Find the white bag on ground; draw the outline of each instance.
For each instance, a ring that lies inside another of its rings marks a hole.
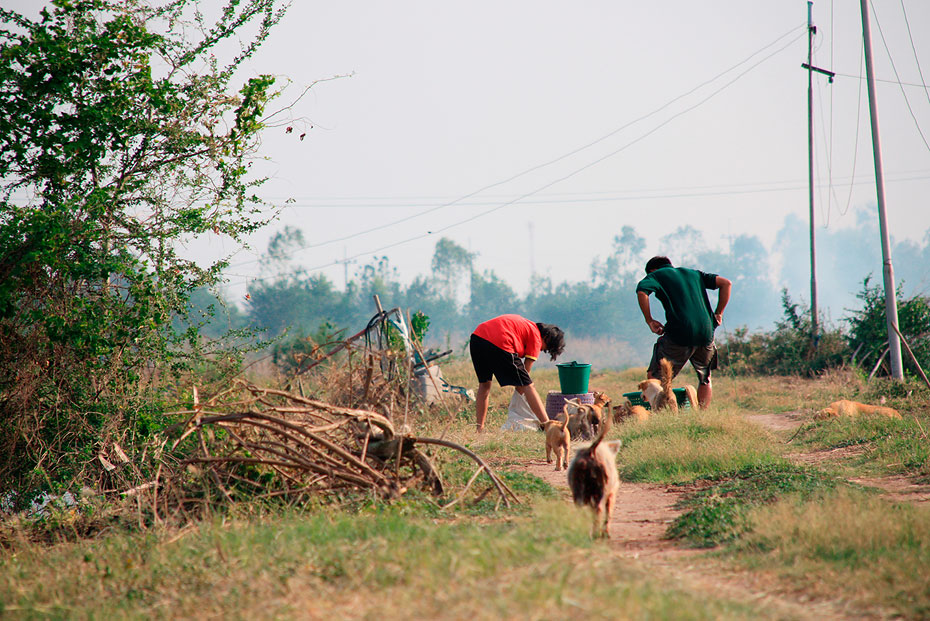
[[[525,397],[514,390],[508,409],[508,417],[501,429],[504,430],[521,431],[532,430],[534,431],[539,429],[539,423],[537,418],[531,409]]]

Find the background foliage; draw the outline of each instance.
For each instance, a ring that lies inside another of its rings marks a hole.
[[[119,441],[130,452],[160,421],[151,416],[171,395],[171,378],[204,358],[197,327],[210,316],[209,303],[193,321],[187,312],[196,292],[216,282],[223,263],[201,267],[177,254],[179,245],[213,234],[239,240],[265,223],[248,169],[272,92],[273,78],[264,75],[234,82],[235,67],[255,50],[282,15],[273,0],[233,2],[211,22],[192,1],[178,0],[157,4],[118,0],[53,1],[34,21],[10,10],[0,11],[0,334],[0,480],[50,485],[79,476],[98,454],[106,454]],[[231,40],[240,46],[233,59],[223,66],[215,49]],[[253,26],[254,38],[241,40],[235,33],[245,25]]]

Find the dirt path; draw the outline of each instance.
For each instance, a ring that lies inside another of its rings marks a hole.
[[[866,487],[876,488],[882,491],[882,497],[890,501],[919,503],[930,502],[930,484],[916,483],[907,477],[899,475],[890,475],[881,477],[862,477],[850,478],[849,481]],[[850,446],[807,452],[787,453],[786,458],[796,463],[813,466],[822,465],[826,463],[848,459],[864,454],[868,449],[863,445]],[[802,415],[795,412],[746,415],[746,420],[756,423],[778,435],[786,435],[794,431],[808,420]]]
[[[762,574],[739,571],[697,550],[682,548],[662,537],[669,525],[682,512],[674,507],[686,490],[679,487],[622,482],[614,513],[611,517],[609,545],[620,557],[637,564],[650,574],[689,591],[753,605],[774,618],[803,619],[862,619],[881,618],[882,614],[875,611],[865,611],[845,601],[814,601],[805,593],[789,589],[775,579]],[[889,499],[921,502],[930,501],[930,485],[917,485],[902,477],[851,479],[855,483],[880,488]],[[786,439],[807,420],[800,412],[746,415],[747,419]],[[527,465],[528,470],[562,492],[570,500],[566,472],[555,472],[553,465],[541,460],[531,460]],[[853,447],[841,449],[790,454],[788,458],[800,463],[817,465],[830,460],[848,458],[864,448]]]
[[[779,587],[774,581],[726,567],[720,562],[707,557],[702,551],[679,547],[673,542],[662,538],[669,524],[682,512],[674,507],[685,492],[679,487],[621,482],[614,513],[611,517],[609,546],[627,562],[635,563],[647,573],[676,587],[687,591],[757,606],[775,618],[821,620],[867,618],[839,602],[813,601],[802,593],[793,593]],[[565,471],[557,471],[543,460],[532,460],[526,465],[529,471],[562,492],[568,501],[570,497]]]

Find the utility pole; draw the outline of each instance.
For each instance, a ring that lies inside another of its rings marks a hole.
[[[881,152],[872,60],[871,40],[868,7],[869,0],[860,0],[865,61],[870,112],[874,165],[882,251],[887,330],[892,379],[903,380],[903,369],[900,342],[897,330],[898,320],[895,293],[894,275],[886,219]]]
[[[814,192],[814,166],[813,151],[814,141],[813,118],[812,63],[812,46],[813,38],[816,33],[816,27],[812,23],[812,6],[813,2],[809,0],[808,6],[808,123],[809,163],[809,206],[810,240],[811,286],[811,337],[815,347],[818,342],[818,312],[816,274],[815,225]]]
[[[816,265],[815,224],[814,189],[814,140],[813,117],[813,97],[812,80],[814,71],[828,76],[828,80],[832,84],[835,73],[812,66],[813,39],[818,29],[812,24],[812,0],[808,0],[807,4],[808,12],[808,61],[800,66],[808,70],[808,130],[809,164],[809,205],[811,284],[811,337],[813,346],[816,347],[819,341],[819,330]]]

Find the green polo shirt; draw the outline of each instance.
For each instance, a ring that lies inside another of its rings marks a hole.
[[[689,268],[665,266],[650,273],[637,284],[636,291],[655,295],[664,308],[666,317],[665,333],[672,342],[684,346],[706,346],[712,342],[715,327],[712,309],[706,291],[708,289],[717,289],[716,274],[710,274]]]

